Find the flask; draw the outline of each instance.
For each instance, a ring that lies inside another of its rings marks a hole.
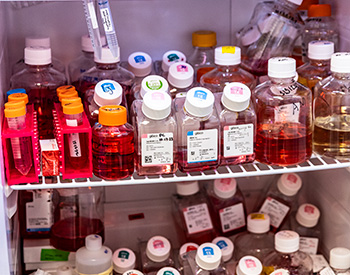
[[[117,274],[122,274],[127,271],[130,270],[134,269],[136,265],[136,257],[135,253],[131,250],[127,248],[121,248],[119,249],[118,249],[114,252],[112,257],[114,273]]]
[[[177,94],[182,93],[186,93],[193,86],[194,72],[193,67],[189,64],[185,62],[178,62],[174,64],[173,64],[169,67],[168,78],[167,78],[170,85],[169,90],[170,90],[170,94],[172,98],[175,98]]]
[[[158,60],[154,62],[154,71],[156,75],[159,75],[165,78],[167,78],[169,68],[173,63],[180,62],[186,62],[186,57],[182,52],[175,50],[170,50],[163,54],[162,59],[162,61]]]

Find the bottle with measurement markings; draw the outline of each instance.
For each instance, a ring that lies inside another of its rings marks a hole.
[[[299,164],[304,162],[310,158],[312,153],[312,120],[311,113],[312,107],[311,103],[312,99],[312,94],[310,89],[295,81],[296,69],[296,64],[294,59],[285,57],[276,57],[269,60],[268,72],[269,80],[258,86],[253,93],[257,118],[256,152],[256,159],[265,164],[285,166]]]

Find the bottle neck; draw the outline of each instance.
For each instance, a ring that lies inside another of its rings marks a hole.
[[[316,66],[319,67],[323,67],[330,66],[330,59],[328,60],[322,60],[310,59],[310,65]]]
[[[270,80],[272,84],[279,85],[286,85],[291,84],[295,82],[294,78],[280,78],[270,77]]]
[[[214,47],[206,47],[194,46],[195,51],[196,50],[203,51],[214,50]]]
[[[51,66],[53,64],[49,63],[51,64],[41,65],[32,65],[26,64],[27,68],[32,71],[41,71],[48,70]]]
[[[110,70],[117,69],[119,65],[119,62],[110,64],[97,63],[96,61],[96,66],[98,69],[105,70]]]
[[[239,70],[239,64],[235,64],[237,65],[217,65],[217,70],[224,72],[235,72]]]

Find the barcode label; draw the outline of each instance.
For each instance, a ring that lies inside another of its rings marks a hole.
[[[152,133],[148,134],[142,134],[141,139],[141,152],[142,166],[160,165],[169,164],[173,164],[173,156],[174,152],[173,143],[173,133]]]
[[[239,204],[228,207],[220,210],[219,212],[220,216],[220,220],[222,228],[222,231],[225,233],[242,227],[245,226],[245,218],[243,205],[244,204],[240,203]]]
[[[213,227],[211,219],[209,214],[208,207],[206,203],[195,205],[184,209],[183,212],[187,228],[189,234],[192,234],[212,229]]]

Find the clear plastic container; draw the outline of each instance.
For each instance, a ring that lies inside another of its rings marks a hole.
[[[156,75],[150,75],[142,79],[141,84],[137,84],[133,86],[132,91],[135,100],[142,100],[145,94],[149,92],[156,92],[154,91],[169,93],[169,85],[166,79],[160,76]]]
[[[221,148],[220,165],[235,165],[237,164],[253,162],[255,158],[255,154],[254,150],[256,131],[256,115],[251,103],[251,91],[247,86],[241,83],[236,82],[232,83],[228,83],[225,87],[223,93],[219,93],[215,94],[216,100],[216,107],[219,115],[221,127],[221,137],[220,144]]]
[[[136,264],[136,257],[135,253],[131,250],[127,248],[121,248],[119,249],[118,249],[114,252],[112,257],[114,274],[122,274],[126,272],[135,268]]]
[[[189,89],[193,87],[194,74],[194,70],[192,66],[189,64],[185,62],[178,62],[174,64],[173,64],[169,67],[168,76],[169,87],[171,98],[175,98],[177,94],[182,93],[186,93]]]
[[[246,223],[245,218],[246,214],[244,198],[239,188],[238,188],[236,180],[234,178],[228,179],[216,179],[213,184],[207,187],[207,192],[208,198],[210,205],[210,210],[212,214],[214,223],[216,227],[217,232],[222,236],[231,236],[235,234],[246,230]]]
[[[150,93],[145,94],[143,101],[139,100],[134,102],[134,114],[137,116],[133,120],[136,131],[137,141],[135,145],[136,155],[136,170],[139,175],[170,174],[177,172],[177,124],[172,109],[172,102],[171,98],[167,93],[154,91]]]
[[[260,260],[253,256],[248,255],[243,257],[239,260],[239,261],[237,265],[236,272],[237,275],[258,275],[262,274],[263,268],[262,264],[260,261]]]
[[[269,80],[258,86],[253,93],[257,118],[257,131],[255,152],[257,161],[267,164],[284,166],[300,164],[304,162],[310,158],[312,153],[312,119],[311,115],[312,105],[312,94],[310,89],[297,82],[294,78],[296,74],[295,59],[284,57],[277,57],[269,59],[269,70],[268,72]]]
[[[241,61],[241,50],[239,47],[227,46],[217,47],[215,50],[215,63],[216,67],[212,70],[201,77],[200,82],[201,86],[208,88],[211,92],[215,93],[219,92],[223,92],[224,88],[228,83],[233,82],[239,82],[247,85],[250,89],[254,89],[256,84],[256,80],[254,76],[240,67]]]
[[[188,91],[185,97],[180,97],[175,99],[175,112],[178,128],[178,153],[179,169],[184,172],[199,171],[216,168],[219,164],[220,148],[219,144],[220,128],[220,122],[214,103],[214,96],[208,89],[199,87],[197,88],[193,88]]]
[[[173,63],[180,62],[186,62],[186,57],[182,52],[175,50],[170,50],[163,54],[162,59],[163,60],[158,60],[154,62],[154,71],[156,75],[159,75],[165,78],[167,78],[169,68]]]

